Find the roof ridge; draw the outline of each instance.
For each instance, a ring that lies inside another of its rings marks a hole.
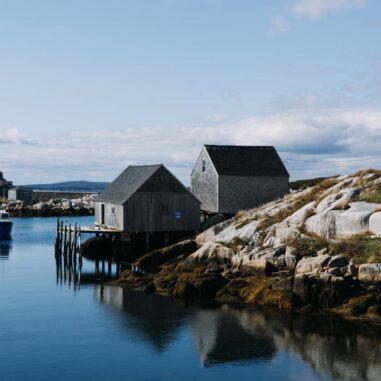
[[[285,176],[289,176],[288,172],[277,151],[275,146],[251,146],[223,145],[206,145],[204,147],[210,158],[210,159],[219,175],[236,176],[264,176],[268,177]]]

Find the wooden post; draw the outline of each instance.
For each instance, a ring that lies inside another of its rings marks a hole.
[[[55,245],[56,251],[58,250],[59,246],[59,240],[60,236],[59,233],[60,221],[58,217],[57,221],[56,230],[56,241]]]
[[[150,251],[149,250],[150,244],[150,233],[148,232],[146,232],[146,252]]]
[[[60,250],[62,254],[63,247],[62,249],[63,239],[63,220],[61,220],[60,227]]]
[[[64,232],[64,245],[63,250],[66,257],[67,249],[67,226],[65,223]]]
[[[78,251],[80,255],[81,258],[81,227],[79,224],[78,233]]]
[[[74,227],[74,232],[73,247],[73,251],[76,258],[77,248],[77,233],[78,235],[77,228],[77,222]]]
[[[69,254],[71,254],[71,250],[72,238],[72,233],[71,224],[69,224],[69,231],[68,242]]]
[[[111,277],[112,273],[112,264],[111,257],[108,262],[108,277]]]

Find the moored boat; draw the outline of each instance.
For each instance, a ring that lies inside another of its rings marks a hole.
[[[9,220],[9,213],[3,210],[0,210],[0,239],[9,238],[11,235],[12,230],[13,222]]]

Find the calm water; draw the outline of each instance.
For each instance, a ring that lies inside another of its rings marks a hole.
[[[222,309],[187,307],[174,303],[168,298],[138,293],[124,293],[120,288],[87,284],[75,291],[72,285],[56,283],[56,268],[53,250],[55,219],[15,219],[13,242],[0,243],[0,380],[128,380],[229,380],[238,379],[273,380],[381,380],[381,333],[379,329],[340,323],[334,320],[297,318],[269,311]],[[83,225],[91,223],[91,218],[76,219]],[[84,269],[91,271],[95,265],[85,262]]]

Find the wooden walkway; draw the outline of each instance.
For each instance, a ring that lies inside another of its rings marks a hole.
[[[94,234],[97,236],[101,235],[110,237],[114,236],[118,240],[122,238],[121,236],[126,239],[127,234],[121,230],[103,227],[101,226],[91,226],[83,227],[76,223],[74,225],[65,223],[63,220],[57,219],[56,234],[56,241],[55,245],[57,250],[64,252],[68,252],[73,251],[75,252],[80,251],[81,241],[81,236],[84,234]]]

